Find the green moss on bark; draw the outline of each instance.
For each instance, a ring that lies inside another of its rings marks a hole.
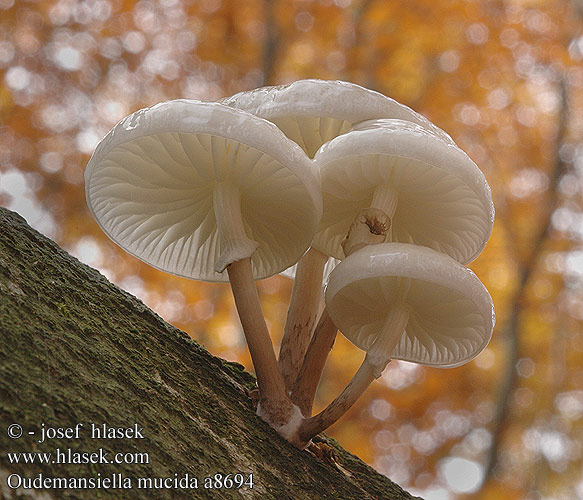
[[[350,454],[336,446],[338,466],[323,462],[285,442],[255,415],[247,392],[254,387],[254,378],[239,365],[215,358],[189,337],[161,319],[136,298],[107,281],[101,274],[70,256],[50,240],[30,228],[20,216],[0,207],[0,466],[1,490],[6,498],[16,498],[16,492],[6,486],[6,475],[13,473],[25,476],[106,478],[118,473],[132,481],[132,489],[43,490],[47,498],[78,499],[116,498],[189,499],[245,498],[276,499],[411,499],[410,495]],[[96,453],[100,448],[111,458],[117,453],[148,453],[148,464],[9,464],[7,452],[53,452],[57,449]],[[138,477],[181,477],[187,473],[200,481],[197,491],[176,489],[139,490],[136,482]],[[253,473],[254,489],[204,489],[203,478],[216,474]],[[144,439],[90,439],[90,423],[119,427],[142,426]],[[41,423],[48,427],[71,427],[84,423],[79,439],[56,438],[39,444]],[[25,434],[19,439],[10,439],[6,431],[13,422],[21,425]],[[27,492],[39,499],[38,493]]]

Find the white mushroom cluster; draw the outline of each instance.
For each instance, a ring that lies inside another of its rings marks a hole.
[[[393,358],[442,367],[458,366],[471,360],[488,344],[494,325],[493,305],[486,288],[466,265],[480,254],[492,231],[494,212],[489,186],[478,167],[445,132],[412,110],[383,95],[348,82],[305,80],[284,86],[255,89],[214,103],[189,100],[168,101],[136,112],[119,122],[98,145],[85,171],[87,205],[103,231],[123,249],[156,268],[191,279],[230,282],[257,377],[259,393],[258,414],[289,441],[301,448],[343,415]],[[312,416],[313,399],[328,355],[338,330],[366,354],[362,365],[344,391],[320,413]],[[294,283],[279,356],[277,360],[253,282],[293,267]]]

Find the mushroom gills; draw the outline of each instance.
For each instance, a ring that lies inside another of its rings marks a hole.
[[[341,259],[346,255],[341,243],[359,211],[383,201],[385,186],[398,192],[398,199],[394,201],[395,206],[383,209],[391,219],[390,233],[385,241],[396,241],[424,245],[449,255],[462,263],[470,262],[477,256],[483,247],[491,230],[493,217],[491,195],[482,173],[466,154],[439,134],[413,123],[397,119],[368,122],[366,127],[355,125],[350,131],[331,140],[319,149],[314,159],[320,166],[324,204],[324,210],[312,246],[329,255]]]

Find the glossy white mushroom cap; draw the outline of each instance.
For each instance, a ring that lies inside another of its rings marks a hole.
[[[330,275],[325,294],[326,305],[331,318],[342,333],[359,348],[366,351],[372,346],[377,336],[381,332],[389,309],[402,300],[409,311],[409,317],[405,330],[393,351],[392,358],[425,364],[446,367],[458,366],[471,360],[484,349],[490,340],[495,321],[493,304],[489,293],[473,272],[448,256],[428,248],[409,244],[386,243],[362,248],[342,261]]]
[[[240,207],[246,236],[258,244],[251,257],[254,278],[258,279],[277,273],[295,263],[308,247],[321,214],[321,195],[318,175],[303,151],[271,123],[248,113],[219,104],[185,100],[175,100],[137,111],[118,123],[98,145],[85,170],[86,196],[90,210],[104,232],[123,249],[154,267],[176,275],[207,281],[228,281],[227,272],[215,272],[220,248],[212,194],[217,183],[227,183],[240,193]]]
[[[392,217],[390,241],[412,243],[430,247],[451,256],[460,262],[467,263],[475,259],[483,249],[491,233],[494,217],[494,210],[489,187],[483,174],[476,165],[460,148],[427,129],[409,121],[392,119],[363,122],[351,131],[328,142],[317,153],[314,159],[320,169],[324,212],[312,245],[325,254],[340,259],[344,257],[341,243],[359,210],[369,207],[377,186],[387,185],[396,191],[398,196],[395,213]]]
[[[288,85],[266,87],[242,92],[221,100],[224,104],[251,112],[274,123],[291,139],[300,145],[311,158],[322,144],[350,130],[353,125],[364,120],[383,118],[395,118],[410,121],[441,135],[444,140],[454,143],[449,136],[420,114],[390,98],[379,93],[349,82],[308,79],[294,82]]]

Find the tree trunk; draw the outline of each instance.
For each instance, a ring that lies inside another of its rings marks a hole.
[[[320,438],[333,449],[334,459],[321,459],[292,447],[256,416],[248,394],[256,380],[239,365],[214,357],[185,334],[162,320],[137,299],[106,280],[100,273],[76,260],[43,235],[30,228],[20,216],[0,207],[0,490],[2,498],[83,499],[103,498],[128,499],[219,499],[227,498],[288,499],[412,499],[411,495],[338,446],[331,438]],[[34,463],[23,463],[25,456],[17,452],[51,453],[34,455]],[[26,489],[32,478],[34,487],[42,483],[43,489]]]

